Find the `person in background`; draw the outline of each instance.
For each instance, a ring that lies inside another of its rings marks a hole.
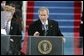
[[[16,12],[17,14],[17,12],[14,4],[10,4],[12,5],[5,5],[3,11],[10,12],[11,14],[11,16],[7,19],[6,23],[7,21],[6,26],[6,28],[5,29],[7,34],[5,35],[10,35],[10,43],[9,52],[8,50],[7,55],[20,55],[21,45],[21,38],[22,38],[21,34],[22,36],[21,31],[22,31],[21,28],[21,24],[17,22],[17,19],[19,19],[17,16]]]

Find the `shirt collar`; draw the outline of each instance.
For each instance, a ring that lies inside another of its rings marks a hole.
[[[44,21],[46,22],[41,21],[42,24],[44,25],[48,25],[48,20]]]

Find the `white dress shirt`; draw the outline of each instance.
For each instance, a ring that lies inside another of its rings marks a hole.
[[[8,21],[8,25],[6,25],[7,23],[5,23],[5,27],[7,27],[7,31],[6,31],[6,29],[1,29],[1,34],[8,35],[8,33],[10,32],[10,25],[11,25],[11,21]],[[8,31],[8,32],[7,32]]]
[[[44,26],[48,25],[48,20],[44,21],[46,22],[41,21],[42,25],[43,24],[45,29],[47,28]]]

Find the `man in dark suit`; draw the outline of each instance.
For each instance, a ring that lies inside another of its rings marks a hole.
[[[6,24],[5,25],[6,35],[10,35],[10,44],[9,42],[10,45],[9,50],[6,55],[18,55],[20,53],[21,47],[21,37],[22,39],[21,34],[21,28],[20,30],[21,27],[19,23],[17,21],[18,17],[17,19],[15,12],[15,7],[7,5],[7,7],[6,5],[4,11],[11,13],[11,15],[7,20],[6,22],[5,20]]]
[[[48,19],[49,11],[47,8],[43,7],[41,7],[38,12],[39,13],[39,17],[40,19],[32,23],[29,27],[28,34],[31,36],[63,36],[60,31],[59,26],[58,28],[58,23],[56,21],[50,20]]]
[[[43,36],[60,36],[65,42],[65,39],[61,36],[63,36],[61,32],[60,31],[58,24],[58,22],[53,20],[51,20],[47,17],[50,17],[48,16],[49,14],[49,10],[45,7],[41,7],[38,12],[39,14],[39,19],[31,24],[29,27],[28,32],[29,36],[36,36],[34,37]],[[38,43],[42,44],[40,46],[41,49],[43,53],[44,51],[46,54],[48,50],[49,52],[48,48],[47,51],[42,50],[42,49],[46,49],[49,45],[48,43],[47,45],[47,43],[43,45],[43,42],[38,41],[37,40],[35,44],[33,42],[30,44],[34,44],[34,45],[31,45],[31,47],[37,45]],[[36,53],[40,55],[38,51],[34,50],[36,51],[34,54]],[[54,43],[52,40],[53,43],[50,45],[56,45]],[[53,50],[51,53],[54,52]],[[31,39],[34,40],[35,40],[36,39]],[[37,48],[37,47],[38,46],[34,47]],[[32,51],[31,53],[33,54]],[[51,48],[50,46],[49,48]],[[58,50],[57,52],[59,52]],[[38,38],[38,40],[39,40],[39,39]],[[60,42],[61,42],[61,41],[60,40]],[[52,47],[53,49],[53,46]],[[62,47],[62,46],[61,45],[61,47]],[[41,48],[42,47],[44,48]],[[57,50],[57,47],[56,48]],[[30,49],[30,48],[29,47],[29,49]],[[59,49],[59,48],[58,47],[58,49]],[[48,54],[48,55],[49,55],[50,54]],[[35,42],[35,41],[34,41],[34,42]]]
[[[14,55],[18,55],[20,53],[21,47],[21,40],[22,36],[21,35],[21,31],[20,27],[21,27],[19,23],[15,20],[16,21],[12,20],[16,18],[12,18],[11,22],[10,31],[9,33],[11,41],[10,42],[10,48],[9,53],[11,50],[12,53],[11,54]],[[10,52],[9,54],[10,56]]]

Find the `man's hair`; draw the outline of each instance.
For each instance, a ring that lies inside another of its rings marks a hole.
[[[10,6],[15,7],[15,4],[11,4],[13,3],[9,4]]]
[[[49,9],[45,7],[41,7],[40,9],[39,7],[38,13],[38,15],[40,11],[46,10],[49,16]]]

